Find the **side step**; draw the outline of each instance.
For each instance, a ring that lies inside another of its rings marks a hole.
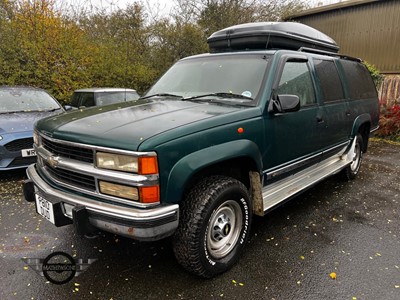
[[[318,182],[340,171],[353,161],[352,153],[354,153],[354,148],[355,143],[352,143],[351,150],[344,154],[340,155],[337,154],[319,163],[281,180],[263,187],[262,193],[264,214],[273,207],[281,202],[290,198],[302,191],[312,186]]]

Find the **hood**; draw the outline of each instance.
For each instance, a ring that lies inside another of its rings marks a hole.
[[[51,116],[60,112],[60,111],[45,112],[43,111],[41,112],[26,112],[10,113],[6,113],[0,114],[0,134],[5,134],[32,131],[34,126],[35,122],[46,117]]]
[[[41,132],[54,138],[74,142],[135,151],[141,143],[150,138],[161,133],[176,129],[176,136],[185,135],[183,126],[192,123],[210,119],[220,115],[243,109],[243,107],[211,104],[201,102],[179,101],[165,101],[137,100],[139,101],[121,103],[113,105],[78,110],[63,114],[38,122],[37,129]]]

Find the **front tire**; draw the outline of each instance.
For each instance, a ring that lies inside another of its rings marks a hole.
[[[191,190],[181,205],[180,216],[180,223],[174,237],[174,252],[179,263],[190,272],[201,277],[209,278],[228,270],[236,263],[248,239],[252,215],[251,204],[249,194],[245,186],[238,180],[223,176],[212,176],[201,181]]]

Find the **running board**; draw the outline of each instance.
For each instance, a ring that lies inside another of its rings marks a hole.
[[[353,156],[355,143],[353,142],[350,149],[347,153],[337,154],[319,163],[274,183],[265,185],[262,191],[264,215],[269,210],[278,204],[290,198],[328,177],[339,172],[353,161]]]

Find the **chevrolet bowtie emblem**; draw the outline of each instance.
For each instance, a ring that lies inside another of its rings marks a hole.
[[[55,156],[48,156],[46,160],[49,165],[53,168],[56,168],[58,165],[59,161],[59,157]]]

